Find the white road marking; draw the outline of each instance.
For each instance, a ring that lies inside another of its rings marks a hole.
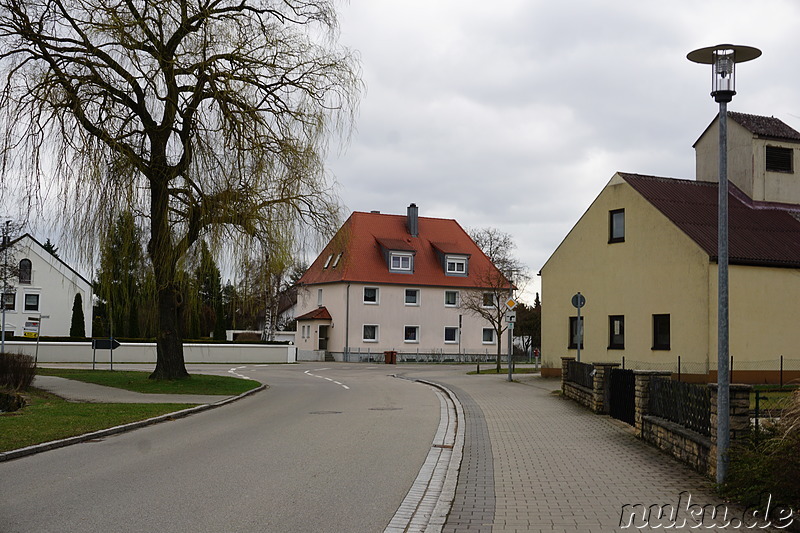
[[[350,388],[338,381],[335,381],[331,378],[316,374],[312,374],[308,369],[303,373],[309,376],[323,379],[338,385],[347,390],[350,390]],[[314,371],[330,370],[328,368],[319,369]]]
[[[246,368],[246,365],[243,366],[235,367],[227,371],[231,374],[242,379],[251,380],[253,379],[249,377],[237,372],[237,370],[238,370]]]

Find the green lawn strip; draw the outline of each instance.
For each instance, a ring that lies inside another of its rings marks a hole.
[[[253,380],[247,380],[233,377],[195,374],[186,379],[167,381],[148,380],[149,372],[76,369],[60,369],[39,367],[36,372],[41,375],[55,376],[142,393],[163,394],[187,394],[220,395],[230,396],[240,394],[257,387],[261,384]]]
[[[82,434],[128,423],[142,420],[192,407],[194,404],[126,404],[80,403],[68,402],[56,396],[32,387],[24,395],[30,403],[25,407],[13,413],[0,413],[0,451],[7,451]]]

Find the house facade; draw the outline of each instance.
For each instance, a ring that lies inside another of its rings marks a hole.
[[[583,329],[582,362],[624,362],[627,368],[673,370],[707,379],[716,379],[717,339],[717,258],[718,132],[716,119],[696,142],[697,180],[685,180],[617,172],[542,268],[542,356],[547,375],[559,375],[562,356],[577,356],[578,318],[570,298],[579,291],[587,300],[581,311]],[[756,382],[775,381],[781,362],[789,370],[800,371],[800,330],[793,324],[800,309],[800,182],[795,173],[800,134],[776,118],[729,113],[729,296],[730,350],[735,381]]]
[[[24,336],[25,322],[34,317],[47,317],[41,320],[41,336],[69,336],[74,299],[76,294],[81,294],[86,336],[91,336],[92,303],[93,295],[91,283],[63,261],[50,253],[33,237],[26,233],[10,243],[9,253],[18,268],[18,273],[11,282],[4,296],[5,312],[5,330],[7,336]]]
[[[456,221],[418,216],[418,207],[412,203],[406,215],[354,212],[299,281],[296,344],[306,358],[319,359],[325,356],[338,360],[382,359],[384,351],[395,351],[409,358],[436,356],[454,358],[462,354],[495,356],[497,349],[497,335],[489,322],[464,307],[465,298],[473,298],[476,292],[491,291],[492,280],[507,284],[503,276]],[[494,304],[487,298],[487,307]]]

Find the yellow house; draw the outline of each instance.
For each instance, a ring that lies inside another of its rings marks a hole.
[[[587,300],[580,313],[584,329],[581,362],[624,362],[626,368],[673,370],[696,375],[696,379],[715,379],[717,350],[717,218],[718,132],[716,118],[696,143],[697,181],[617,172],[541,269],[543,310],[542,323],[542,357],[546,375],[560,375],[560,356],[577,356],[577,311],[570,299],[579,291]],[[800,134],[776,118],[729,112],[729,237],[730,345],[735,381],[758,382],[777,380],[780,367],[794,372],[784,372],[784,379],[800,378],[800,328],[796,325],[800,304],[800,176],[795,175],[794,161],[800,146]]]

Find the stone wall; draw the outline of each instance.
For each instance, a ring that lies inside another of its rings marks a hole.
[[[593,375],[593,388],[589,388],[570,381],[567,368],[570,362],[576,359],[573,357],[562,357],[562,392],[564,396],[575,401],[597,413],[602,414],[607,414],[609,410],[610,389],[608,385],[610,378],[611,370],[620,365],[617,363],[592,363],[594,368]]]
[[[699,385],[709,387],[711,394],[710,435],[706,436],[665,419],[649,415],[650,384],[653,377],[671,377],[671,372],[635,370],[635,395],[634,399],[635,411],[634,431],[637,436],[689,465],[699,472],[712,477],[716,476],[717,406],[717,384]],[[569,380],[567,369],[568,361],[575,361],[574,357],[562,357],[562,392],[564,396],[575,401],[597,413],[608,413],[610,394],[610,378],[611,370],[618,365],[609,363],[594,363],[594,380],[592,389],[581,386]],[[750,428],[750,405],[749,401],[751,385],[730,385],[730,419],[731,443],[746,436]]]

